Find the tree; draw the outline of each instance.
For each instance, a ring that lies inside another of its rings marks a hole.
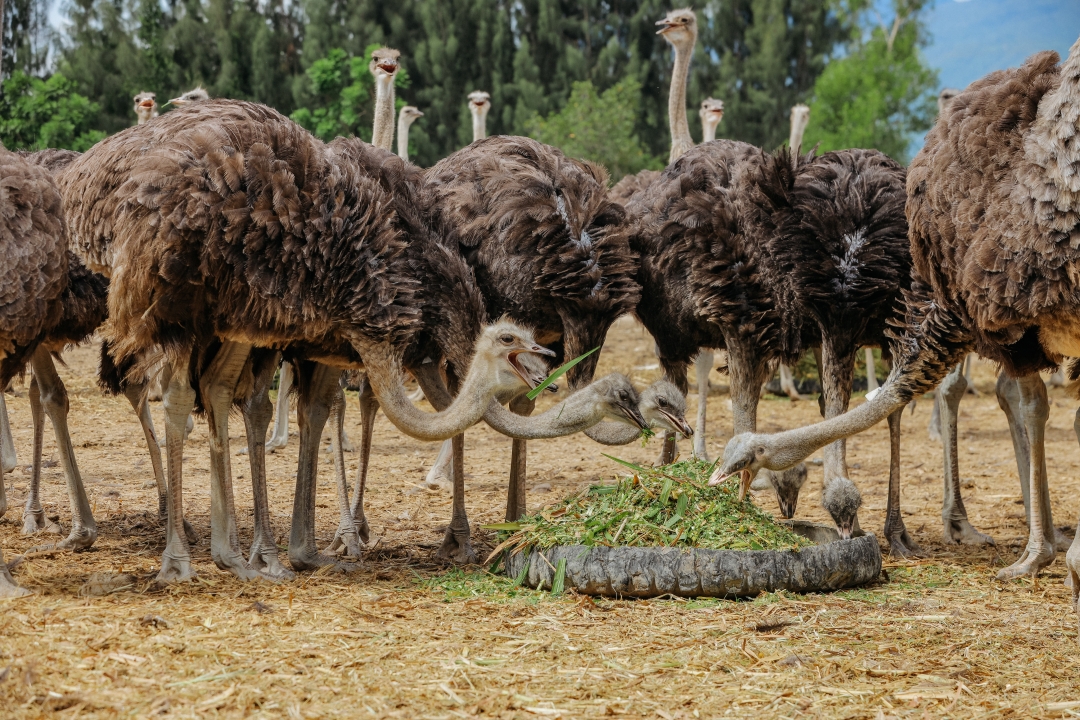
[[[94,129],[99,111],[98,106],[74,91],[74,83],[58,73],[45,80],[31,77],[17,70],[3,84],[3,93],[0,99],[0,142],[9,149],[38,150],[48,148],[62,148],[83,151],[105,137],[105,133]]]
[[[558,147],[570,157],[587,159],[605,165],[614,180],[646,168],[662,169],[663,161],[646,153],[636,133],[635,125],[639,114],[641,90],[638,81],[633,78],[628,78],[599,94],[590,81],[573,83],[570,97],[563,109],[544,118],[535,115],[529,126],[528,134],[540,141]]]
[[[49,0],[4,0],[0,5],[0,15],[2,19],[0,26],[0,78],[12,76],[16,70],[29,75],[36,75],[42,72],[47,65],[51,35],[48,20]]]
[[[811,121],[806,138],[807,147],[819,142],[822,151],[854,147],[875,148],[902,162],[909,160],[908,149],[913,135],[930,129],[936,113],[934,93],[938,83],[937,72],[926,66],[919,49],[927,43],[927,35],[918,19],[925,0],[894,0],[895,17],[890,24],[880,20],[869,32],[867,38],[856,36],[847,57],[832,61],[816,82],[811,106]]]

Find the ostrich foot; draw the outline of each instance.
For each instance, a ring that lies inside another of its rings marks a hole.
[[[425,489],[436,491],[451,492],[453,485],[452,480],[445,475],[440,473],[429,473],[424,482]]]
[[[46,517],[43,510],[39,510],[33,511],[24,511],[23,520],[24,518],[23,527],[21,531],[21,535],[31,535],[40,532],[46,532],[59,535],[63,534],[63,530],[61,526],[53,520]]]
[[[469,527],[466,522],[463,528],[454,529],[453,524],[447,528],[443,542],[436,554],[437,559],[447,561],[459,565],[470,565],[479,563],[479,558],[472,546]]]
[[[339,526],[335,536],[327,551],[329,553],[354,559],[358,561],[362,558],[361,540],[355,524],[350,521],[347,526]]]
[[[7,599],[11,599],[28,596],[33,593],[28,590],[19,586],[14,580],[5,566],[0,569],[0,598]],[[2,559],[0,559],[0,566],[4,565]]]
[[[904,558],[923,555],[923,550],[911,537],[903,523],[899,522],[897,527],[892,527],[886,526],[883,533],[890,543],[890,555]]]
[[[249,564],[240,553],[230,548],[223,552],[217,551],[212,547],[211,556],[216,566],[220,569],[230,572],[242,581],[250,581],[263,577],[261,573]]]
[[[56,543],[44,544],[31,548],[27,553],[48,552],[52,552],[64,550],[80,551],[89,548],[96,540],[97,534],[95,529],[83,527],[77,527],[72,529],[67,538]]]
[[[330,571],[345,574],[358,571],[362,568],[360,562],[353,562],[341,561],[328,555],[312,550],[298,552],[289,552],[289,559],[292,566],[296,571],[303,571],[316,570],[322,568],[330,568]]]
[[[271,545],[267,546],[262,543],[256,542],[252,546],[248,564],[263,578],[275,583],[295,579],[295,573],[284,566],[280,561],[277,547]]]
[[[998,572],[996,579],[1002,581],[1010,580],[1027,575],[1033,578],[1033,582],[1041,570],[1051,564],[1055,558],[1056,553],[1050,545],[1044,542],[1033,546],[1029,544],[1020,557],[1016,562]]]
[[[945,527],[945,544],[980,545],[996,545],[993,538],[976,530],[966,518],[948,520]]]
[[[163,556],[161,569],[156,577],[156,582],[160,584],[165,584],[179,582],[187,582],[192,580],[197,576],[191,566],[190,556],[178,557],[172,557],[166,552]]]

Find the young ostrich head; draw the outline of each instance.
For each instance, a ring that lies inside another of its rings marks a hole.
[[[384,47],[373,51],[369,69],[375,80],[376,92],[372,138],[371,143],[376,147],[386,150],[391,150],[394,136],[395,90],[394,85],[397,73],[400,68],[400,52],[394,49]]]
[[[154,117],[158,116],[158,107],[156,101],[156,94],[152,92],[142,92],[134,96],[134,110],[137,117],[137,124],[142,124]]]
[[[414,106],[409,105],[402,108],[399,113],[399,122],[403,123],[407,126],[412,126],[410,125],[425,114]]]
[[[680,433],[687,437],[693,436],[693,430],[685,419],[686,407],[686,398],[671,381],[661,379],[653,383],[640,394],[638,408],[642,416],[651,428]]]
[[[169,100],[166,105],[171,104],[180,107],[208,100],[209,98],[207,91],[200,86],[187,92],[176,98]]]
[[[378,49],[373,52],[371,61],[369,65],[369,70],[376,79],[377,82],[392,82],[396,74],[400,67],[399,63],[400,51],[393,49],[384,47]]]
[[[674,53],[674,63],[668,100],[669,130],[671,134],[671,146],[669,154],[669,163],[673,162],[695,146],[689,130],[686,109],[686,94],[690,63],[697,37],[696,15],[689,7],[684,9],[670,11],[665,18],[656,23],[661,27],[658,33],[672,46]]]
[[[946,87],[941,90],[937,99],[937,104],[939,115],[943,113],[949,102],[961,92],[959,89]]]
[[[481,140],[487,137],[486,126],[486,118],[491,107],[490,94],[484,91],[477,90],[472,92],[468,96],[468,106],[472,117],[473,127],[473,141]]]
[[[505,320],[500,320],[482,331],[474,349],[473,371],[482,366],[486,368],[485,372],[493,379],[495,391],[499,393],[517,393],[538,386],[537,376],[545,371],[543,361],[538,362],[526,360],[526,356],[555,356],[554,352],[536,343],[532,331]],[[546,374],[539,377],[541,383]]]
[[[409,129],[414,122],[425,114],[414,106],[403,106],[398,114],[397,131],[398,156],[407,161],[409,160],[408,145]]]
[[[699,111],[699,116],[701,120],[703,131],[703,142],[709,142],[715,139],[717,129],[724,115],[724,102],[710,97],[702,101]]]

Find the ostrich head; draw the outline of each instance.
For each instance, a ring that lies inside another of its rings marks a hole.
[[[699,113],[700,118],[707,137],[714,138],[716,130],[722,119],[724,114],[724,102],[710,97],[702,101]]]
[[[949,102],[961,92],[959,89],[946,87],[941,90],[937,99],[937,103],[939,114],[943,113]]]
[[[475,116],[485,117],[491,108],[490,95],[484,91],[477,90],[472,92],[468,95],[469,107],[471,113]]]
[[[167,104],[171,104],[179,107],[182,106],[208,100],[209,98],[207,91],[200,86],[187,92],[176,98],[169,100]]]
[[[659,428],[666,431],[680,433],[687,437],[692,436],[693,432],[685,418],[686,408],[686,399],[674,384],[666,380],[659,380],[648,387],[640,395],[638,406],[642,416],[651,428]]]
[[[793,517],[796,509],[799,493],[807,478],[807,469],[805,463],[800,463],[795,466],[782,471],[763,470],[758,479],[763,480],[774,489],[782,516],[789,519]]]
[[[138,124],[141,124],[156,116],[158,107],[156,101],[156,94],[152,92],[142,92],[134,96],[134,110],[138,119]]]
[[[697,32],[696,15],[691,8],[670,11],[665,18],[655,24],[661,28],[656,33],[661,35],[674,47],[678,50],[692,51],[697,39]]]
[[[376,50],[372,53],[372,59],[369,65],[370,72],[375,77],[376,81],[393,82],[400,67],[399,62],[400,52],[394,49],[384,47]]]
[[[858,510],[861,505],[861,495],[856,487],[849,479],[840,477],[833,480],[826,485],[822,495],[822,504],[830,514],[837,526],[841,538],[850,539]]]
[[[409,105],[402,108],[399,112],[399,118],[409,126],[419,118],[424,116],[424,113],[414,106]]]
[[[599,403],[603,408],[605,416],[630,425],[639,429],[646,429],[648,425],[639,409],[639,398],[631,383],[625,376],[618,373],[613,373],[593,382],[589,387],[589,392],[595,392],[598,396]]]
[[[536,387],[538,370],[536,363],[522,361],[525,354],[555,356],[554,352],[536,343],[532,331],[508,321],[501,320],[483,329],[475,347],[474,362],[482,362],[488,366],[488,372],[494,374],[497,388],[514,391]]]

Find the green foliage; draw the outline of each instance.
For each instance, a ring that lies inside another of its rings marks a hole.
[[[636,79],[628,78],[598,94],[592,83],[588,81],[574,83],[570,98],[561,110],[544,118],[535,115],[526,128],[529,135],[545,143],[558,147],[571,157],[587,159],[605,165],[614,179],[647,168],[660,168],[664,165],[659,159],[646,153],[637,135],[636,124],[640,109],[641,86]]]
[[[369,68],[372,55],[382,45],[372,44],[367,47],[361,57],[349,56],[344,49],[332,48],[326,56],[313,63],[306,72],[310,82],[311,107],[302,107],[292,113],[291,118],[323,140],[328,141],[338,136],[356,136],[370,142],[373,127],[375,82]],[[402,65],[395,77],[395,88],[408,88],[410,76]],[[396,103],[398,108],[407,104],[399,98]]]
[[[84,151],[105,136],[103,132],[92,129],[99,113],[99,106],[74,91],[74,84],[58,72],[46,80],[30,77],[17,70],[3,85],[3,94],[0,98],[0,142],[9,149],[38,150],[48,148],[61,148]]]
[[[936,113],[934,93],[938,82],[937,73],[926,65],[919,51],[927,39],[917,19],[922,3],[897,0],[895,18],[891,26],[874,27],[867,39],[858,38],[853,42],[846,57],[831,62],[816,82],[811,107],[811,122],[806,135],[806,147],[820,142],[820,150],[825,151],[854,147],[878,149],[901,162],[907,162],[911,136],[930,129]]]

